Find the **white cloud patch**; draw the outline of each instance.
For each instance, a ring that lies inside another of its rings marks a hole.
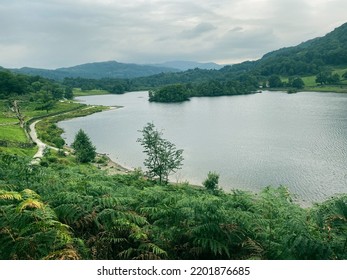
[[[0,16],[2,28],[0,30],[0,65],[6,67],[19,67],[26,66],[54,68],[95,61],[116,60],[124,62],[151,63],[180,59],[225,62],[237,62],[247,59],[257,59],[267,52],[281,47],[294,45],[317,36],[321,36],[343,23],[346,19],[347,1],[339,0],[193,0],[133,0],[129,1],[109,0],[1,0],[0,5]]]

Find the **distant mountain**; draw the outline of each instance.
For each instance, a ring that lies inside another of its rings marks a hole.
[[[12,71],[32,75],[39,75],[50,79],[61,80],[65,77],[75,77],[99,79],[102,78],[137,78],[135,82],[139,84],[143,83],[152,86],[158,86],[166,84],[196,82],[211,79],[223,79],[223,77],[231,77],[231,75],[248,74],[258,77],[265,77],[273,75],[296,76],[313,75],[325,70],[329,67],[343,66],[347,65],[347,22],[331,32],[322,37],[309,40],[293,47],[289,47],[270,52],[264,55],[261,59],[254,61],[247,61],[229,66],[223,66],[213,63],[201,63],[189,61],[174,61],[150,65],[144,65],[120,63],[115,61],[91,63],[65,68],[59,68],[55,70],[50,70],[30,68],[13,69]]]
[[[224,66],[211,62],[207,63],[203,63],[191,61],[168,61],[170,62],[166,62],[158,64],[153,64],[153,66],[164,67],[173,68],[178,69],[184,71],[191,69],[195,69],[195,68],[211,70],[211,69],[216,70],[218,70],[222,68]]]
[[[114,61],[109,61],[107,62],[100,62],[90,63],[74,66],[72,67],[60,68],[53,70],[42,69],[32,68],[26,67],[18,69],[11,69],[11,71],[18,73],[32,75],[38,75],[47,78],[57,80],[62,80],[66,77],[76,78],[77,77],[94,79],[109,78],[123,78],[121,79],[149,76],[162,73],[173,72],[177,72],[181,70],[167,67],[163,67],[148,65],[144,65],[121,63]]]

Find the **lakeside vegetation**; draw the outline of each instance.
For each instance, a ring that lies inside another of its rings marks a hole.
[[[0,259],[302,259],[347,259],[346,230],[347,215],[346,208],[347,196],[340,196],[309,208],[303,208],[296,204],[285,187],[274,188],[268,187],[258,194],[235,190],[229,193],[181,184],[158,185],[156,182],[148,180],[138,171],[127,175],[108,175],[89,164],[79,164],[63,155],[46,155],[45,166],[29,166],[30,159],[9,155],[0,154],[0,223],[2,227],[0,234],[1,247]]]

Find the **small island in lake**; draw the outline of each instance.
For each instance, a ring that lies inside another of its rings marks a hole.
[[[177,85],[169,85],[162,88],[158,90],[153,90],[149,91],[149,101],[152,102],[164,102],[169,103],[178,102],[189,101],[189,95],[185,86],[180,84],[175,84]]]

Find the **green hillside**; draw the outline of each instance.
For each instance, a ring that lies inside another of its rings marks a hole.
[[[60,68],[53,70],[41,69],[26,67],[18,69],[12,69],[14,72],[23,74],[32,75],[38,75],[47,78],[61,81],[65,78],[82,78],[91,79],[114,78],[120,78],[124,79],[144,76],[148,76],[160,73],[171,72],[175,72],[180,70],[177,69],[161,66],[142,65],[125,63],[121,63],[114,61],[108,61],[106,62],[100,62],[88,63],[75,66],[71,67]]]

